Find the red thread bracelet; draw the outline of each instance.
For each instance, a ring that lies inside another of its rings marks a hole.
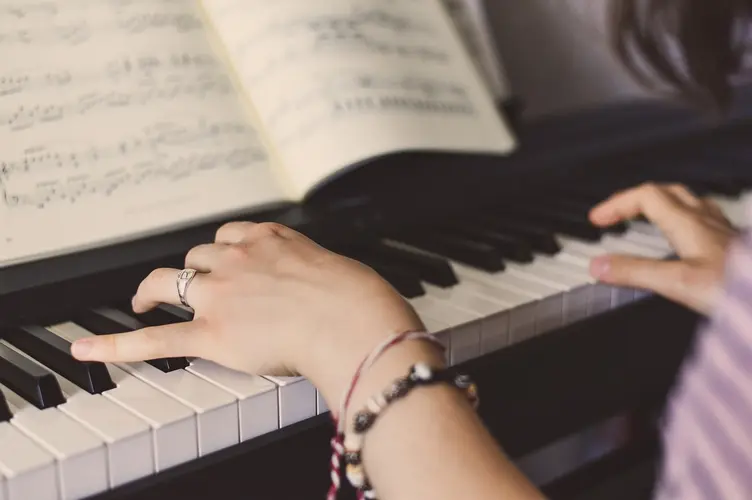
[[[363,373],[373,365],[380,356],[390,348],[406,340],[429,340],[444,350],[444,346],[429,333],[418,331],[408,331],[400,334],[392,335],[376,347],[359,365],[342,399],[337,416],[332,413],[332,418],[336,427],[335,436],[331,439],[332,453],[330,468],[331,484],[327,496],[327,500],[335,500],[341,485],[341,458],[344,453],[344,418],[342,418],[346,411],[355,388]],[[358,499],[363,500],[363,493],[358,490]]]

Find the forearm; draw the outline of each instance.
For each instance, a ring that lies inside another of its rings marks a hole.
[[[540,494],[503,454],[461,392],[449,386],[415,388],[407,397],[391,404],[381,415],[365,436],[363,451],[364,467],[380,499],[393,500],[424,498],[440,499],[489,498],[522,499],[543,498]],[[434,349],[414,342],[398,346],[387,352],[365,376],[354,393],[347,417],[349,425],[355,412],[363,408],[368,398],[385,389],[396,379],[405,375],[415,361],[424,361],[439,367],[442,363]]]

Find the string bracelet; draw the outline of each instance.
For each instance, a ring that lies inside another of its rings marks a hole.
[[[397,379],[384,391],[368,399],[364,409],[355,414],[353,418],[353,432],[348,434],[344,442],[344,456],[346,467],[346,476],[351,485],[358,490],[359,498],[373,500],[377,498],[376,494],[366,475],[362,461],[362,451],[365,434],[372,428],[378,418],[386,408],[396,401],[404,398],[415,388],[447,383],[461,390],[476,410],[479,403],[479,398],[476,384],[466,375],[456,373],[452,370],[448,369],[435,370],[425,363],[419,363],[412,366],[407,376]]]
[[[392,335],[375,347],[371,353],[365,357],[358,367],[341,401],[338,414],[332,414],[332,418],[336,428],[335,436],[330,441],[332,452],[330,463],[330,486],[327,496],[327,500],[335,500],[341,485],[340,481],[341,475],[341,463],[344,452],[345,427],[344,418],[352,396],[358,382],[365,372],[390,348],[408,340],[425,340],[433,343],[443,351],[444,347],[433,335],[423,331],[407,331],[402,333]],[[364,495],[359,491],[358,498],[362,500]]]

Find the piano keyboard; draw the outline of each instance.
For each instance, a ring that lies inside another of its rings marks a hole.
[[[205,360],[178,358],[114,364],[80,363],[70,356],[70,343],[80,338],[190,320],[184,310],[166,305],[136,318],[125,303],[77,313],[63,323],[7,328],[0,335],[0,500],[78,499],[99,493],[329,411],[313,386],[303,378],[257,377],[232,371]],[[430,330],[446,345],[449,364],[458,364],[642,298],[646,293],[597,284],[588,274],[590,258],[610,251],[660,259],[672,255],[670,245],[654,227],[644,222],[633,222],[601,232],[586,221],[585,196],[575,193],[544,208],[505,206],[496,214],[482,214],[456,227],[451,223],[410,234],[387,234],[361,245],[333,245],[335,250],[358,259],[378,270],[414,307]],[[716,197],[734,224],[745,223],[740,193]]]

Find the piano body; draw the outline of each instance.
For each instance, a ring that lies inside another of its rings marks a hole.
[[[450,363],[459,365],[478,380],[483,395],[479,413],[506,451],[520,460],[616,416],[629,423],[615,450],[583,450],[584,437],[570,451],[549,460],[555,467],[541,483],[554,498],[578,498],[626,472],[640,469],[640,495],[648,494],[658,453],[654,419],[692,342],[697,317],[682,308],[638,291],[614,289],[594,283],[587,275],[588,258],[609,250],[663,258],[672,252],[661,235],[645,222],[599,231],[586,221],[586,209],[615,190],[646,180],[677,180],[720,200],[732,219],[741,220],[741,198],[752,181],[750,140],[752,91],[745,89],[733,116],[721,125],[711,125],[687,111],[650,103],[621,104],[521,125],[522,150],[499,165],[482,159],[459,173],[434,162],[429,172],[404,168],[413,158],[394,161],[403,182],[395,186],[372,172],[365,168],[303,206],[287,206],[245,216],[255,221],[278,221],[300,230],[326,246],[372,265],[411,302],[432,331],[447,344]],[[159,236],[0,270],[0,500],[92,497],[99,499],[227,498],[282,499],[323,497],[328,484],[328,441],[332,431],[325,406],[307,380],[249,377],[199,360],[173,359],[111,366],[86,365],[73,361],[66,350],[75,338],[185,320],[183,310],[165,308],[135,319],[126,306],[139,281],[155,266],[180,266],[186,250],[213,237],[219,221]]]

